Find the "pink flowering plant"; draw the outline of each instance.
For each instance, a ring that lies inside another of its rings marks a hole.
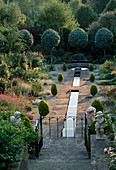
[[[4,111],[5,110],[15,110],[22,111],[26,111],[30,108],[31,110],[31,105],[32,105],[31,101],[28,100],[22,97],[13,96],[9,94],[0,94],[0,109]]]

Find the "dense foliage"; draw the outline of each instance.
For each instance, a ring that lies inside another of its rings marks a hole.
[[[57,31],[59,31],[63,28],[69,28],[73,29],[77,27],[78,25],[78,24],[74,18],[74,16],[73,16],[70,8],[66,4],[61,2],[62,1],[56,0],[53,0],[49,1],[42,6],[40,7],[40,11],[36,20],[36,25],[41,25],[44,30],[51,28]]]
[[[87,1],[87,5],[88,3],[95,11],[95,12],[99,14],[100,13],[103,11],[109,1],[110,0],[85,0]]]
[[[17,164],[22,158],[21,159],[21,154],[24,148],[23,148],[26,144],[26,140],[28,143],[29,149],[31,149],[32,143],[36,142],[37,138],[37,136],[33,129],[29,119],[26,117],[24,113],[20,113],[24,116],[20,118],[22,119],[21,123],[17,124],[16,122],[9,121],[9,115],[14,115],[10,112],[0,112],[0,149],[0,168],[1,170],[5,169],[9,169],[16,168]],[[30,122],[30,127],[29,125]],[[27,159],[26,157],[25,159]]]
[[[71,9],[73,14],[75,15],[76,12],[78,7],[81,5],[82,5],[82,4],[81,0],[72,0],[67,4],[69,5]]]
[[[116,8],[116,0],[110,0],[108,4],[106,6],[104,10],[104,12],[110,11],[114,11]]]
[[[97,18],[97,15],[91,7],[92,6],[86,5],[80,5],[77,9],[75,13],[75,17],[78,21],[80,25],[80,27],[84,29],[88,28],[88,27],[92,22],[97,20],[98,16]]]
[[[68,39],[70,45],[75,48],[78,48],[78,51],[81,46],[85,46],[87,44],[88,40],[88,36],[86,32],[82,29],[81,28],[77,28],[77,29],[73,31],[69,34]]]

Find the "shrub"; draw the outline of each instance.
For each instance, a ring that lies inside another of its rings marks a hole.
[[[87,60],[85,56],[83,55],[85,54],[79,53],[77,54],[75,54],[70,57],[68,61],[73,62],[84,62],[82,61],[86,62]]]
[[[24,134],[24,129],[22,125],[23,124],[17,124],[13,122],[9,122],[8,120],[2,121],[4,120],[0,121],[0,152],[1,156],[0,157],[0,168],[1,170],[4,169],[12,169],[13,164],[20,161],[20,158],[23,146],[25,145],[25,142],[23,138],[25,136],[21,135]]]
[[[90,88],[90,94],[94,96],[97,94],[98,90],[97,91],[97,86],[94,84],[92,84]]]
[[[61,82],[64,78],[61,72],[60,74],[59,72],[58,77],[58,81],[60,81]]]
[[[94,123],[90,123],[91,133],[92,134],[96,134],[95,127],[95,123],[97,122],[92,122]]]
[[[0,82],[0,93],[4,93],[6,85],[6,84],[4,79],[1,79]]]
[[[49,105],[48,104],[45,100],[41,100],[39,103],[38,110],[39,108],[39,114],[42,116],[46,116],[50,111]]]
[[[21,154],[23,150],[23,146],[25,146],[25,140],[27,141],[29,150],[32,149],[32,143],[36,142],[37,140],[37,134],[35,133],[30,121],[25,115],[24,113],[21,113],[21,117],[22,121],[20,123],[16,124],[16,123],[5,119],[5,121],[2,119],[1,119],[0,124],[0,151],[1,155],[0,160],[0,169],[18,169],[14,166],[17,166],[18,162],[22,159],[22,155]],[[8,115],[12,113],[8,111],[6,112],[8,113],[0,112],[0,119],[1,117],[1,115],[7,114],[5,115]]]
[[[93,64],[89,64],[89,70],[92,71],[93,71],[94,67]]]
[[[51,92],[55,97],[58,93],[58,89],[56,84],[54,82],[51,87]]]
[[[15,86],[19,83],[18,82],[17,79],[13,79],[12,81],[12,85]]]
[[[9,77],[9,72],[8,67],[6,63],[2,63],[0,66],[0,77],[7,78]]]
[[[115,85],[116,84],[115,79],[115,78],[111,80],[101,80],[99,83],[98,81],[98,85]]]
[[[23,121],[24,126],[27,128],[33,128],[29,118],[22,112],[21,111],[21,116],[20,116],[22,121]]]
[[[19,38],[25,43],[23,44],[27,44],[25,45],[27,49],[28,48],[29,48],[33,45],[34,41],[33,35],[27,30],[24,29],[20,31],[19,34]]]
[[[106,60],[101,66],[100,64],[99,70],[99,74],[105,73],[103,74],[109,73],[110,65],[110,61]],[[111,63],[112,65],[112,62]]]
[[[92,82],[95,80],[95,76],[93,72],[90,74],[89,80]]]
[[[92,106],[96,108],[96,112],[101,111],[103,111],[104,108],[103,105],[100,100],[96,99],[94,100],[93,101],[91,105]]]
[[[105,79],[108,80],[110,80],[114,78],[114,75],[110,73],[109,73],[105,75]]]
[[[66,72],[67,68],[66,62],[65,64],[64,62],[62,68],[64,72],[65,70]]]
[[[44,89],[42,85],[38,82],[35,82],[31,84],[32,88],[31,91],[31,95],[36,96],[38,96],[40,94],[38,93],[44,90]]]
[[[18,83],[14,86],[12,87],[14,88],[12,88],[16,95],[20,96],[20,94],[25,95],[23,96],[28,96],[28,94],[30,94],[32,88],[31,85],[26,83],[22,80],[18,78],[17,78],[12,81],[15,83]],[[16,81],[17,82],[15,82],[15,81]],[[13,83],[12,84],[13,86]]]
[[[25,70],[27,70],[27,60],[25,55],[23,55],[25,54],[21,55],[20,60],[20,67]]]
[[[10,78],[15,77],[19,77],[25,79],[23,80],[28,80],[26,79],[30,78],[31,75],[30,74],[27,70],[22,69],[19,67],[18,66],[15,70],[13,69],[9,70],[11,71],[11,75]]]

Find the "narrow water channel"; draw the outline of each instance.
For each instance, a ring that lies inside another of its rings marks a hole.
[[[76,126],[76,118],[77,114],[78,102],[79,91],[77,90],[75,91],[71,91],[70,96],[69,103],[66,116],[66,119],[64,123],[64,127],[62,132],[62,136],[65,137],[74,137],[75,130]],[[79,70],[75,70],[74,78],[73,81],[73,85],[71,86],[75,87],[79,87],[80,85],[80,72]]]

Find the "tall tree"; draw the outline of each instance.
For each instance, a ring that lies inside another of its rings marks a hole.
[[[0,21],[4,27],[5,24],[6,26],[11,25],[9,26],[14,25],[16,25],[14,26],[21,24],[23,24],[25,20],[25,16],[21,13],[20,9],[17,3],[13,2],[6,4],[4,4],[4,5],[0,7]]]
[[[104,12],[110,11],[114,11],[116,8],[116,0],[110,0],[108,4],[106,6],[104,10]]]
[[[105,56],[107,47],[110,46],[111,46],[111,45],[113,41],[113,35],[111,31],[106,28],[102,28],[100,29],[99,29],[95,36],[95,42],[98,48],[103,49],[104,49],[104,58]]]
[[[98,16],[97,18],[97,15],[91,7],[92,6],[86,5],[82,4],[84,5],[79,6],[77,9],[76,14],[75,12],[75,17],[78,21],[80,25],[81,28],[86,29],[92,22],[97,20]]]
[[[67,4],[69,5],[71,9],[73,14],[75,15],[76,12],[78,7],[81,5],[82,5],[82,1],[80,0],[72,0]]]
[[[74,16],[72,14],[71,10],[66,3],[62,3],[61,1],[57,0],[50,0],[50,1],[46,3],[42,6],[41,5],[39,14],[36,19],[35,22],[36,25],[39,26],[41,25],[42,26],[44,30],[51,28],[57,31],[61,31],[64,28],[69,28],[73,29],[77,27],[78,25],[78,24],[74,18]]]
[[[107,4],[109,1],[110,0],[85,0],[87,1],[87,5],[88,4],[93,8],[95,12],[99,14],[99,13],[103,13],[102,12],[105,8]]]
[[[52,29],[48,29],[43,33],[41,42],[43,47],[51,51],[51,67],[53,63],[52,60],[52,51],[53,47],[55,47],[59,45],[60,41],[60,37],[57,32]]]

